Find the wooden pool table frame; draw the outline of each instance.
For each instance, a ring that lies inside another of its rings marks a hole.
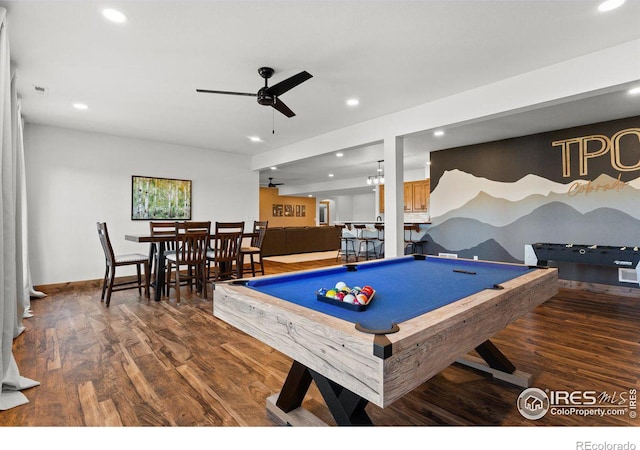
[[[290,357],[294,362],[279,400],[277,394],[268,399],[267,408],[282,421],[292,424],[320,424],[300,407],[311,379],[315,381],[338,424],[370,423],[363,409],[369,401],[383,409],[456,361],[469,362],[464,356],[475,348],[488,363],[478,360],[469,363],[474,367],[484,369],[505,380],[524,386],[530,377],[517,371],[505,372],[499,363],[506,362],[508,370],[510,363],[488,339],[557,293],[557,268],[538,268],[501,284],[501,289],[487,289],[399,324],[399,332],[386,335],[373,335],[356,330],[354,324],[233,283],[221,283],[214,286],[213,315]],[[494,264],[486,261],[476,261],[481,264]]]

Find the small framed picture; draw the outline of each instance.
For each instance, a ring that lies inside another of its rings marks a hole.
[[[292,217],[294,209],[293,210],[293,205],[284,205],[284,216],[287,217]]]
[[[281,204],[273,204],[273,208],[272,215],[275,217],[282,217],[283,215],[283,205]]]
[[[301,205],[296,205],[295,208],[295,216],[297,217],[301,217]]]

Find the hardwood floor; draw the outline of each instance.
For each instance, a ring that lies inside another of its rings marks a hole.
[[[47,288],[48,297],[32,302],[34,317],[25,320],[26,331],[14,341],[14,354],[22,375],[40,382],[40,386],[24,391],[30,403],[0,413],[0,425],[16,427],[41,426],[188,426],[269,427],[278,425],[265,410],[265,398],[280,390],[290,365],[290,359],[212,316],[212,300],[204,301],[184,288],[180,306],[174,301],[148,302],[134,290],[113,293],[110,309],[100,302],[100,289],[96,282]],[[563,289],[558,295],[496,335],[492,341],[521,369],[534,375],[533,387],[555,391],[594,391],[615,396],[640,388],[640,300]],[[385,426],[471,425],[516,426],[638,426],[640,420],[625,416],[546,415],[535,422],[521,416],[515,404],[522,389],[489,378],[472,369],[454,364],[385,410],[369,404],[367,410],[375,424]],[[333,260],[295,264],[264,263],[267,274],[336,264]],[[317,390],[313,387],[305,406],[331,424],[332,420]]]

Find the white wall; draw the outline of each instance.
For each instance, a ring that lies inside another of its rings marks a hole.
[[[31,270],[34,284],[39,285],[102,278],[105,269],[103,253],[97,235],[96,222],[103,221],[107,223],[115,253],[148,253],[148,245],[125,241],[124,234],[142,234],[148,231],[148,221],[131,221],[131,175],[151,176],[192,180],[192,220],[230,221],[241,220],[251,224],[259,216],[259,174],[251,170],[250,156],[156,142],[33,124],[27,124],[25,130],[25,149]]]
[[[352,220],[357,221],[370,221],[375,220],[375,196],[377,193],[372,191],[371,193],[353,195],[352,212]]]
[[[353,221],[353,195],[344,195],[331,198],[335,203],[334,213],[331,218],[332,222],[336,222]]]

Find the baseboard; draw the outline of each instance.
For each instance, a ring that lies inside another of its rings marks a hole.
[[[34,286],[34,289],[48,294],[52,294],[57,292],[68,291],[69,289],[80,288],[100,288],[101,290],[103,279],[95,279],[93,280],[84,280],[67,282],[50,284],[40,285]],[[117,278],[118,281],[123,280],[130,278],[135,279],[135,275],[132,277],[127,277]]]
[[[594,283],[585,282],[570,280],[558,280],[558,286],[562,288],[608,295],[619,296],[640,299],[640,286],[637,288],[622,286],[607,285]]]

